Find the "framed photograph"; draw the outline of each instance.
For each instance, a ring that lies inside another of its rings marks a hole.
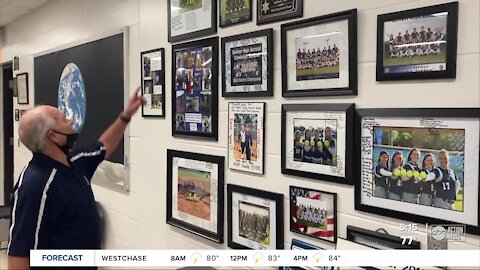
[[[220,16],[219,23],[220,27],[226,27],[246,22],[252,21],[252,0],[220,0]]]
[[[168,0],[168,42],[176,42],[199,37],[203,37],[217,32],[217,1],[211,0]]]
[[[142,106],[142,117],[165,117],[165,52],[164,48],[141,52],[141,65],[142,75],[141,79],[142,95],[146,100],[146,104]]]
[[[336,243],[337,233],[337,225],[336,210],[337,194],[305,188],[290,186],[289,190],[290,198],[290,231],[298,233],[318,239]]]
[[[301,241],[297,239],[292,239],[291,248],[289,249],[294,250],[322,250],[324,249],[306,242]],[[278,268],[280,269],[278,270],[308,270],[312,269],[327,270],[334,270],[339,269],[338,267],[328,266],[312,267],[308,267],[288,266],[283,266]]]
[[[317,96],[346,95],[357,95],[357,35],[356,31],[357,9],[344,11],[281,25],[281,49],[282,71],[282,93],[284,97]]]
[[[228,228],[228,247],[236,249],[245,249],[268,250],[283,249],[284,245],[283,210],[283,194],[276,193],[239,186],[231,184],[227,184],[227,202]]]
[[[423,109],[409,108],[400,109],[365,109],[357,110],[355,129],[357,135],[355,152],[360,181],[356,182],[355,195],[355,209],[363,211],[419,223],[440,224],[465,224],[467,233],[480,235],[479,220],[479,152],[480,108],[428,108]]]
[[[222,38],[222,72],[223,76],[222,85],[222,95],[225,97],[246,97],[273,96],[273,29],[266,29],[260,31]]]
[[[303,0],[284,0],[280,1],[272,0],[257,0],[257,25],[259,25],[285,20],[301,17],[303,16]]]
[[[175,92],[172,95],[172,136],[190,136],[207,138],[217,140],[218,138],[218,37],[207,39],[172,46],[172,66],[174,70],[172,73],[172,88]]]
[[[377,44],[376,77],[377,81],[392,80],[427,79],[440,78],[456,78],[457,40],[458,16],[458,2],[450,3],[380,15],[377,20]]]
[[[177,227],[197,235],[218,243],[223,243],[224,237],[224,157],[177,151],[168,149],[167,152],[167,224]]]
[[[21,73],[16,75],[17,91],[17,103],[20,104],[29,104],[29,96],[28,77],[28,73]]]
[[[387,233],[386,232],[374,231],[369,230],[349,225],[347,225],[347,240],[368,246],[373,248],[380,249],[420,249],[420,242],[415,240],[409,241],[412,239],[405,240],[405,238],[394,236]]]
[[[335,182],[343,184],[352,184],[353,151],[354,113],[355,104],[282,104],[282,130],[281,134],[282,142],[282,152],[281,156],[282,160],[281,168],[283,173],[302,177]]]
[[[263,102],[255,103],[229,103],[229,122],[228,145],[229,153],[228,157],[229,161],[229,168],[263,175],[265,162],[264,158],[265,124],[265,108],[266,104]]]

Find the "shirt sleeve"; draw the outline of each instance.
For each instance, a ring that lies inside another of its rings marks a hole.
[[[31,249],[40,249],[45,248],[48,243],[48,232],[51,231],[52,224],[55,224],[60,215],[62,206],[62,200],[57,200],[58,192],[51,181],[36,178],[31,181],[25,181],[28,179],[23,179],[24,184],[19,186],[15,191],[14,196],[14,201],[10,231],[10,240],[8,250],[8,256],[29,257]]]
[[[100,142],[96,142],[96,143],[86,148],[75,150],[73,155],[71,156],[70,161],[74,166],[82,171],[88,179],[90,181],[98,166],[104,159],[106,151],[105,150],[105,146]]]

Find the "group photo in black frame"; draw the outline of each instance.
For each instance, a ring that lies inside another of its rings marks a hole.
[[[457,40],[458,16],[458,2],[443,4],[379,15],[377,19],[377,42],[376,75],[376,81],[423,79],[456,78]]]
[[[418,223],[441,224],[464,224],[468,233],[480,235],[480,227],[479,197],[480,189],[479,180],[480,108],[393,108],[391,109],[357,109],[356,114],[355,132],[356,136],[355,149],[356,169],[359,173],[360,181],[356,182],[355,193],[355,209],[362,211]]]
[[[355,104],[282,104],[282,126],[281,137],[282,141],[281,156],[281,167],[282,173],[302,177],[345,184],[353,184],[353,154],[354,132],[354,116]]]
[[[267,250],[284,249],[284,225],[283,206],[284,198],[283,194],[270,192],[231,184],[227,184],[227,205],[228,239],[228,247],[235,249],[246,249]]]
[[[264,174],[265,160],[265,126],[266,102],[230,102],[228,105],[228,128],[228,160],[229,168],[242,171],[258,174]]]
[[[347,95],[357,95],[357,10],[354,9],[293,22],[281,25],[282,96],[287,97],[318,96]]]
[[[167,218],[166,222],[171,225],[218,243],[223,243],[224,239],[224,157],[179,151],[167,149],[167,195],[166,199],[167,211]]]
[[[220,5],[219,10],[220,14],[219,19],[219,27],[227,27],[235,25],[246,22],[252,21],[252,0],[220,0],[219,5]]]
[[[223,77],[222,84],[222,97],[250,97],[273,96],[273,41],[273,28],[253,32],[227,37],[221,39],[222,57],[222,73]]]
[[[272,0],[257,0],[257,18],[256,22],[258,26],[259,25],[280,21],[303,17],[304,0],[284,0],[280,1]]]
[[[146,105],[142,105],[142,117],[158,117],[165,118],[165,48],[160,48],[147,51],[141,52],[141,92],[146,101]]]
[[[205,39],[172,46],[172,125],[172,136],[184,136],[197,137],[218,140],[218,37]]]
[[[217,0],[168,0],[167,4],[168,18],[168,42],[177,42],[199,37],[203,37],[217,32]]]
[[[290,223],[290,231],[301,234],[324,241],[335,243],[337,238],[337,194],[329,192],[321,191],[303,187],[289,186],[290,208],[290,213],[289,217]]]
[[[386,231],[381,229],[374,231],[369,230],[349,225],[347,225],[347,240],[357,243],[365,245],[377,249],[420,249],[421,245],[419,241],[413,239],[413,237],[401,237],[390,235]]]

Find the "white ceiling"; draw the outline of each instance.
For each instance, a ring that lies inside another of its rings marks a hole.
[[[29,13],[40,6],[51,0],[0,0],[0,27],[5,25],[26,14]]]

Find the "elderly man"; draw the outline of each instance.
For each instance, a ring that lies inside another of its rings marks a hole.
[[[98,165],[114,151],[121,139],[125,129],[131,118],[145,101],[139,94],[139,88],[131,97],[127,106],[119,116],[101,136],[98,141],[87,149],[72,150],[78,136],[75,132],[71,119],[67,119],[59,109],[49,106],[40,106],[30,110],[23,115],[19,123],[19,136],[21,141],[33,154],[32,159],[23,170],[14,189],[12,219],[8,249],[8,261],[10,269],[29,269],[29,250],[34,249],[100,249],[100,235],[99,218],[94,197],[91,186],[91,179]]]

